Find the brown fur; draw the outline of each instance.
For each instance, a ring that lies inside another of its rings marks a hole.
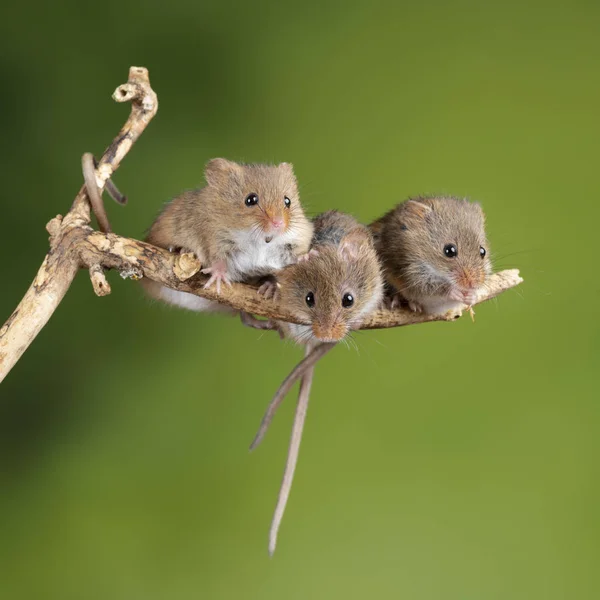
[[[299,255],[308,251],[311,231],[300,204],[297,182],[291,164],[282,162],[279,166],[261,165],[243,165],[219,158],[210,161],[206,166],[205,175],[207,186],[201,189],[185,192],[168,203],[150,228],[145,241],[164,248],[181,248],[195,253],[204,265],[226,258],[234,244],[231,234],[233,230],[247,230],[255,228],[269,234],[269,218],[283,217],[286,230],[291,226],[303,231],[294,245],[294,253]],[[259,195],[259,205],[249,207],[245,205],[245,198],[252,193]],[[284,196],[290,197],[291,205],[288,210],[284,203]]]
[[[383,281],[372,237],[366,228],[349,215],[335,211],[330,211],[315,218],[314,248],[319,253],[306,261],[287,267],[278,274],[278,280],[281,286],[280,295],[282,303],[300,317],[313,323],[311,329],[281,324],[285,333],[299,341],[309,342],[314,335],[319,341],[339,341],[351,330],[357,328],[367,315],[376,308],[381,300]],[[351,293],[354,298],[353,306],[348,307],[342,306],[342,299],[345,293]],[[314,293],[315,303],[312,308],[307,305],[306,297],[309,292]]]
[[[492,272],[489,257],[489,247],[485,232],[484,214],[479,204],[451,197],[424,197],[409,200],[397,206],[370,226],[384,271],[387,283],[407,300],[419,304],[431,297],[443,297],[454,292],[468,294],[484,285],[487,277]],[[459,254],[454,258],[446,257],[443,247],[448,244],[455,244]],[[486,250],[485,258],[480,255],[481,246]]]
[[[308,251],[313,229],[312,223],[306,217],[300,204],[297,183],[291,163],[282,163],[276,166],[258,164],[244,165],[219,158],[210,161],[205,168],[206,187],[185,192],[166,205],[149,230],[146,241],[154,245],[174,251],[194,252],[208,273],[215,265],[226,270],[226,281],[239,281],[267,275],[295,261],[297,257]],[[146,281],[143,286],[151,296],[194,310],[212,310],[218,308],[216,304],[194,300],[185,294],[170,294],[161,286]],[[245,200],[251,193],[258,196],[258,204],[247,206]],[[285,203],[286,196],[292,202],[288,208]],[[282,222],[280,228],[274,225],[273,220]],[[217,291],[220,284],[217,280]]]

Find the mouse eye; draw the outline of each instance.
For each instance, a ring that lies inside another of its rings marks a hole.
[[[342,305],[344,308],[348,308],[352,306],[354,302],[354,298],[352,294],[346,292],[343,296],[342,301]]]
[[[315,303],[315,300],[313,292],[310,292],[306,295],[305,299],[306,303],[310,308],[314,307]]]
[[[448,244],[444,246],[444,252],[445,256],[449,258],[453,258],[457,256],[458,252],[457,247],[453,244]]]
[[[481,246],[479,250],[480,255],[483,259],[486,255],[486,249]]]
[[[289,208],[291,205],[291,201],[286,195],[284,198],[284,203],[286,208]]]
[[[259,200],[258,195],[255,193],[251,193],[246,197],[245,202],[246,206],[250,207],[255,205],[258,204]]]

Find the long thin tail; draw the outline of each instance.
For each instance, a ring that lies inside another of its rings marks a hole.
[[[253,450],[262,440],[279,406],[287,394],[299,378],[304,376],[318,361],[336,345],[335,343],[324,343],[317,346],[310,352],[310,346],[307,346],[305,358],[293,369],[280,386],[266,410],[256,435],[250,446],[250,450]]]
[[[309,401],[310,393],[314,372],[314,366],[310,366],[305,371],[301,379],[297,405],[283,478],[269,534],[269,553],[272,557],[276,547],[278,533],[289,496],[297,463],[306,415]]]

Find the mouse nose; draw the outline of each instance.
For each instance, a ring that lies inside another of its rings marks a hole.
[[[325,325],[315,322],[312,327],[313,334],[320,342],[338,342],[347,334],[347,327],[342,323],[336,323],[329,325]]]
[[[271,224],[273,228],[277,229],[281,229],[284,225],[284,221],[283,217],[271,217]]]

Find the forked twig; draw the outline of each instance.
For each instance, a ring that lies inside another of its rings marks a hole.
[[[95,232],[89,227],[90,217],[90,205],[86,184],[79,191],[66,217],[57,216],[48,223],[47,229],[50,234],[50,249],[29,289],[18,306],[0,330],[0,378],[1,382],[47,322],[60,303],[80,268],[89,268],[95,290],[100,296],[111,291],[100,273],[110,260],[111,240],[107,239],[100,254],[85,252],[89,239]],[[131,112],[124,126],[100,159],[95,174],[96,189],[101,190],[154,116],[158,107],[157,97],[150,85],[148,71],[141,67],[130,67],[128,82],[118,87],[112,96],[117,102],[132,102]],[[101,226],[107,226],[107,220]]]

